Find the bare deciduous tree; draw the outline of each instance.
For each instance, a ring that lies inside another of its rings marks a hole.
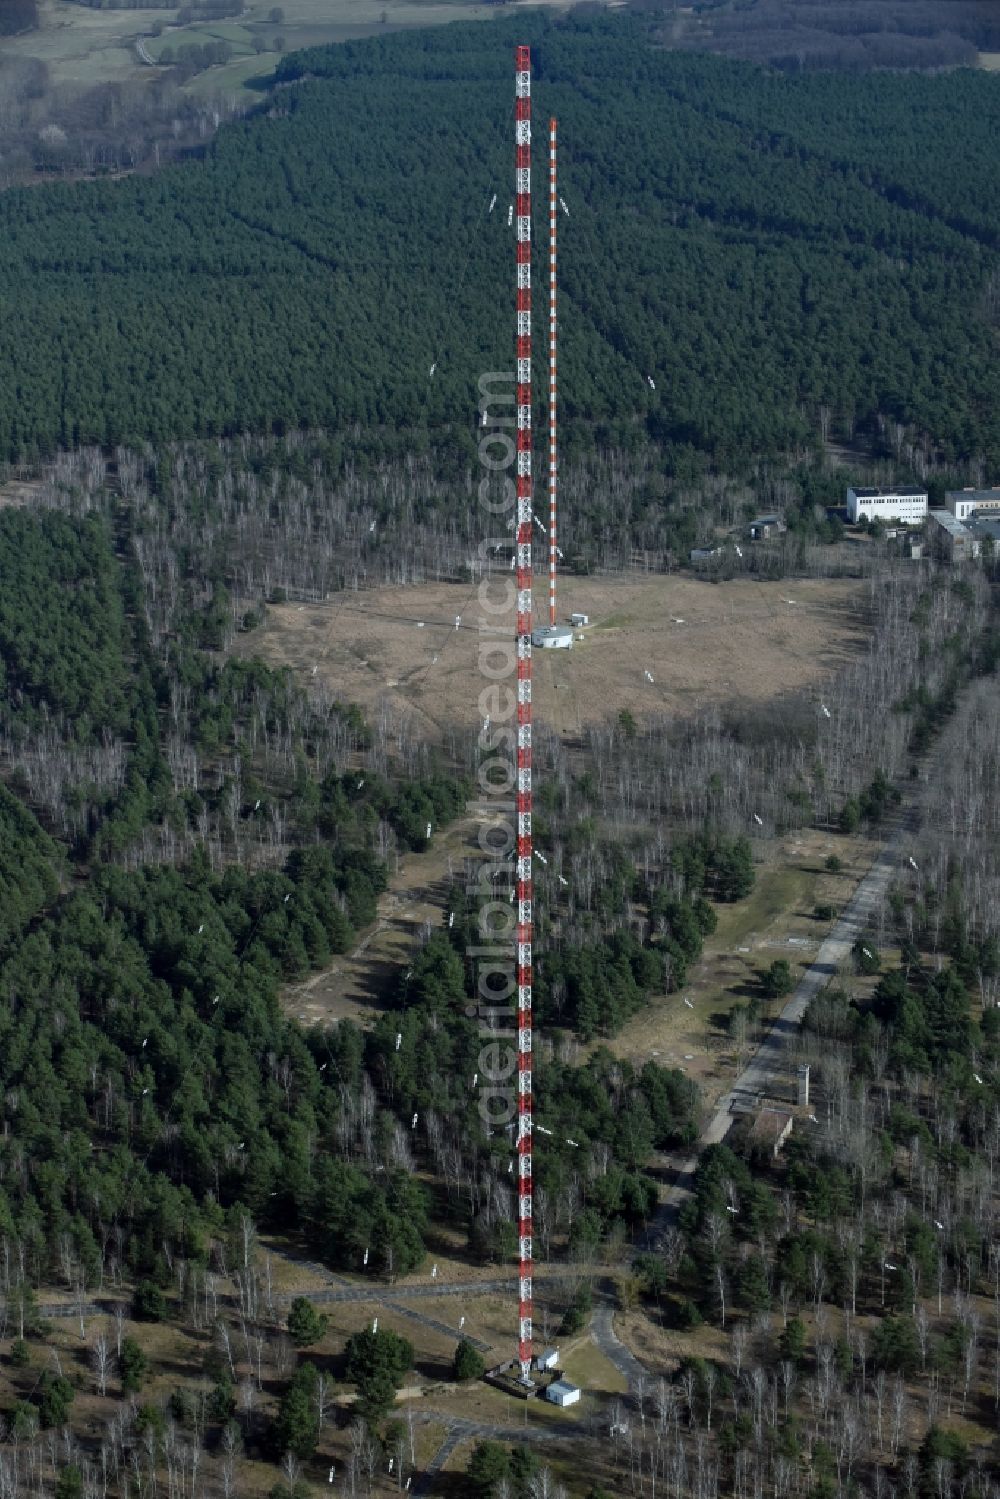
[[[107,1392],[107,1381],[111,1363],[111,1350],[106,1334],[100,1333],[95,1340],[91,1352],[91,1363],[94,1370],[99,1394],[103,1397]]]

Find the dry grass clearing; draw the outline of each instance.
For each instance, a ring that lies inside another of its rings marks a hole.
[[[535,718],[568,737],[625,709],[637,717],[652,713],[687,716],[710,704],[762,702],[819,684],[856,649],[862,637],[859,585],[837,579],[763,584],[740,579],[717,585],[686,577],[634,576],[563,580],[560,611],[586,613],[592,623],[571,651],[535,651]],[[481,718],[480,693],[488,684],[481,667],[475,590],[460,584],[429,584],[339,595],[319,604],[271,606],[264,628],[238,640],[233,650],[286,666],[323,682],[341,701],[357,703],[369,716],[383,700],[411,719],[419,735],[440,741],[453,726],[475,727]]]
[[[379,1330],[390,1330],[411,1342],[415,1352],[417,1383],[413,1388],[450,1379],[451,1366],[457,1340],[423,1325],[394,1308],[378,1302],[345,1302],[325,1305],[322,1309],[330,1318],[328,1333],[316,1351],[333,1357],[342,1352],[351,1336],[372,1327],[377,1317]],[[416,1310],[423,1311],[423,1302],[414,1305]]]
[[[261,1270],[262,1276],[276,1296],[286,1295],[305,1295],[328,1286],[328,1278],[311,1268],[313,1261],[306,1262],[304,1250],[300,1259],[297,1251],[289,1251],[287,1244],[280,1238],[263,1237],[260,1242]]]
[[[628,1389],[628,1381],[620,1371],[594,1343],[588,1333],[569,1346],[560,1343],[560,1366],[565,1377],[584,1391],[593,1395],[610,1396],[625,1394]]]
[[[7,508],[22,508],[36,502],[44,481],[40,479],[24,480],[12,479],[5,483],[0,483],[0,509]]]
[[[792,586],[737,581],[717,586],[689,578],[565,579],[563,605],[588,614],[592,623],[572,652],[536,652],[535,715],[570,736],[621,711],[690,714],[710,702],[762,701],[821,682],[856,646],[861,629],[857,585],[841,582],[800,582]],[[417,734],[441,740],[454,724],[473,727],[479,718],[480,667],[478,629],[469,588],[440,584],[343,595],[324,604],[273,606],[262,629],[236,641],[235,651],[288,667],[373,716],[387,699],[397,714],[412,716]],[[770,943],[791,959],[811,957],[826,931],[810,914],[817,900],[841,904],[864,865],[864,846],[807,832],[763,850],[756,891],[748,900],[720,913],[720,925],[687,992],[696,1008],[688,1011],[678,995],[657,1001],[625,1029],[615,1046],[621,1055],[674,1063],[721,1092],[721,1034],[710,1018],[732,1008]],[[386,1003],[400,971],[427,929],[443,924],[449,880],[476,845],[478,822],[468,817],[439,834],[425,853],[402,856],[379,903],[378,920],[351,953],[284,994],[285,1007],[304,1025],[326,1024],[347,1018],[366,1026]],[[824,876],[821,860],[834,850],[845,860],[845,876]]]
[[[684,1357],[696,1357],[715,1360],[720,1363],[728,1362],[729,1352],[729,1336],[719,1328],[707,1324],[686,1332],[660,1326],[640,1310],[616,1313],[615,1330],[620,1339],[654,1375],[669,1376]]]

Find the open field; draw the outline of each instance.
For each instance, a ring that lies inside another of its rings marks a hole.
[[[588,1333],[568,1344],[564,1340],[559,1343],[561,1357],[560,1366],[564,1376],[582,1389],[592,1393],[612,1396],[627,1393],[628,1383],[625,1377],[596,1345]]]
[[[48,65],[53,83],[91,86],[104,82],[119,82],[139,75],[143,70],[135,49],[136,38],[148,34],[157,22],[166,24],[176,16],[176,8],[129,10],[94,9],[65,0],[39,0],[40,27],[37,31],[4,40],[3,49],[6,56],[37,57]]]
[[[210,68],[194,76],[185,86],[187,93],[201,97],[228,98],[255,92],[256,88],[271,74],[280,54],[271,50],[260,54],[239,51],[230,62]]]
[[[686,578],[566,579],[562,603],[589,614],[593,624],[572,652],[536,652],[535,717],[570,735],[627,707],[632,713],[690,713],[710,701],[730,703],[763,700],[819,682],[854,648],[860,633],[855,584],[805,581],[791,587],[738,581],[718,586]],[[323,604],[272,606],[263,629],[239,638],[233,648],[300,672],[371,715],[383,699],[416,720],[417,732],[439,738],[455,723],[472,728],[478,719],[479,641],[468,588],[443,584],[348,595]],[[749,899],[719,913],[719,927],[686,991],[696,1008],[688,1011],[678,995],[663,999],[632,1021],[615,1043],[620,1055],[681,1065],[710,1089],[722,1091],[724,1042],[717,1017],[733,1006],[757,970],[780,953],[757,951],[776,943],[791,960],[808,960],[825,934],[811,913],[817,901],[843,902],[865,858],[865,843],[803,832],[762,853],[757,886]],[[449,880],[476,845],[477,822],[467,817],[435,837],[431,849],[402,856],[379,903],[378,918],[353,951],[285,993],[285,1008],[304,1024],[327,1024],[347,1017],[364,1026],[387,1001],[396,976],[428,926],[441,926]],[[835,847],[846,866],[842,876],[826,875],[821,862]],[[464,610],[462,627],[456,632],[453,619]],[[643,680],[647,661],[654,683]]]
[[[533,705],[536,720],[569,737],[626,709],[637,717],[652,714],[687,716],[710,704],[762,702],[818,685],[859,645],[862,629],[858,586],[852,582],[820,580],[764,584],[740,579],[717,585],[685,577],[634,576],[563,580],[559,611],[588,613],[592,624],[571,651],[535,651]],[[481,718],[480,694],[488,683],[481,669],[475,590],[459,584],[432,584],[341,595],[319,604],[271,606],[264,628],[237,640],[234,651],[312,674],[342,701],[356,703],[369,715],[383,699],[412,719],[419,735],[440,740],[452,726],[474,728]]]
[[[39,58],[48,64],[53,82],[87,86],[155,75],[136,45],[140,38],[147,56],[156,61],[162,49],[226,39],[235,51],[231,62],[197,75],[188,85],[192,92],[222,94],[246,92],[254,99],[256,92],[246,89],[247,81],[269,76],[281,52],[339,42],[406,27],[435,25],[454,20],[488,19],[497,14],[497,7],[473,0],[332,0],[288,0],[278,8],[267,0],[250,0],[239,16],[219,21],[176,26],[177,6],[141,10],[93,9],[70,0],[39,0],[40,30],[4,41],[4,54]],[[269,20],[270,13],[276,8],[282,12],[280,23]],[[156,26],[163,27],[161,36],[152,36]]]

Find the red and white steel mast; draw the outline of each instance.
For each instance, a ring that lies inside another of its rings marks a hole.
[[[531,822],[532,545],[532,520],[531,213],[531,146],[530,47],[516,47],[515,154],[516,186],[516,401],[517,423],[516,454],[516,502],[517,790],[516,938],[518,1123],[517,1134],[518,1188],[519,1294],[518,1358],[522,1379],[529,1379],[532,1358],[533,1264],[532,1115],[532,1024],[533,848]]]
[[[549,384],[548,407],[549,443],[548,477],[549,497],[549,626],[556,625],[557,524],[557,254],[557,121],[553,117],[549,123]]]

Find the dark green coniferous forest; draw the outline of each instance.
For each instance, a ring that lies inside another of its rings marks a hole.
[[[466,444],[474,401],[468,370],[494,367],[507,353],[502,288],[512,253],[507,228],[509,49],[516,37],[534,43],[538,93],[561,122],[561,190],[572,213],[564,223],[562,353],[568,442],[590,445],[614,435],[703,450],[730,467],[811,440],[824,407],[849,426],[881,415],[929,434],[947,459],[997,454],[995,171],[993,81],[986,73],[775,76],[743,64],[653,49],[640,19],[525,20],[398,35],[288,56],[258,117],[223,129],[201,161],[123,182],[10,191],[0,205],[0,452],[11,458],[72,446],[307,426],[401,428]]]

